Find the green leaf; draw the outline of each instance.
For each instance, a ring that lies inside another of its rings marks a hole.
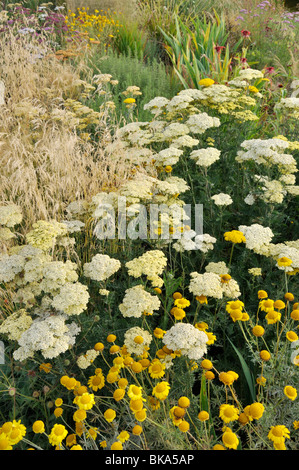
[[[253,375],[248,366],[242,355],[238,349],[232,342],[228,337],[227,338],[235,351],[240,361],[249,389],[251,397],[253,402],[256,400],[255,385],[254,378],[253,380]]]

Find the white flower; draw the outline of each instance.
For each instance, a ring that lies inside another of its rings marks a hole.
[[[120,261],[112,258],[107,255],[103,254],[96,254],[89,263],[85,263],[83,267],[84,275],[96,281],[102,281],[107,279],[110,277],[120,269],[121,265]]]
[[[138,318],[144,315],[153,315],[154,311],[160,308],[161,303],[158,297],[154,295],[152,295],[144,289],[143,285],[137,285],[131,288],[130,288],[125,291],[125,296],[123,300],[122,304],[119,305],[119,309],[124,317],[133,317]]]
[[[3,225],[9,228],[11,228],[15,226],[16,225],[21,223],[23,217],[21,208],[15,204],[9,204],[5,206],[0,206],[0,225]]]
[[[44,357],[50,359],[56,357],[67,350],[71,346],[75,343],[75,336],[80,332],[80,328],[74,323],[69,325],[65,323],[65,317],[62,315],[52,316],[41,319],[37,319],[33,321],[28,329],[24,331],[18,340],[20,348],[14,351],[13,355],[14,359],[22,361],[28,358],[34,357],[35,352],[40,351]]]
[[[185,124],[189,127],[190,131],[195,134],[202,134],[208,129],[214,127],[218,127],[220,126],[220,122],[219,118],[209,116],[208,114],[204,112],[204,113],[195,114],[190,116],[186,122]]]
[[[191,159],[195,160],[196,164],[203,167],[208,167],[210,166],[220,158],[221,153],[218,149],[210,147],[208,148],[195,150],[191,152],[190,157]]]
[[[274,235],[272,231],[269,227],[264,227],[259,224],[253,224],[249,226],[241,225],[238,228],[244,235],[246,239],[246,247],[249,249],[254,251],[259,254],[264,245],[269,245]]]
[[[232,198],[227,194],[223,193],[218,193],[220,194],[213,195],[211,198],[215,203],[218,206],[226,206],[232,204],[233,202]]]
[[[53,298],[52,305],[55,309],[68,315],[78,315],[86,310],[89,299],[89,294],[86,286],[78,282],[74,283],[67,283],[62,286],[59,293]]]
[[[124,339],[124,344],[129,354],[134,354],[137,356],[141,356],[144,352],[149,346],[152,340],[152,335],[148,331],[143,329],[139,327],[133,327],[125,332]],[[134,341],[139,335],[143,340],[141,343]]]
[[[220,300],[223,296],[223,292],[222,288],[221,279],[219,275],[211,272],[207,272],[202,274],[195,272],[190,273],[191,279],[189,286],[189,291],[195,296],[201,296],[212,297]]]
[[[177,323],[168,330],[164,335],[162,340],[168,349],[175,351],[178,350],[184,355],[188,356],[189,359],[198,360],[207,352],[207,347],[208,337],[205,332],[199,330],[192,325],[187,323]]]

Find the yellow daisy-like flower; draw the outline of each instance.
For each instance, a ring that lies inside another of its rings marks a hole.
[[[170,387],[169,383],[165,381],[161,381],[163,382],[160,382],[153,388],[152,393],[155,397],[162,401],[166,399],[169,393]]]
[[[252,328],[252,332],[254,336],[259,337],[263,336],[265,331],[263,327],[260,325],[256,325]]]
[[[268,295],[266,291],[264,290],[259,290],[258,293],[258,298],[260,299],[264,299],[268,297]]]
[[[207,411],[203,410],[201,411],[200,411],[198,415],[198,419],[202,422],[207,421],[209,418],[209,413]]]
[[[238,300],[233,300],[235,301],[231,301],[227,302],[226,307],[226,311],[230,314],[234,312],[234,310],[237,310],[242,311],[244,306],[244,304],[242,301]]]
[[[165,368],[166,368],[165,364],[161,363],[159,359],[154,359],[150,365],[148,369],[150,376],[155,379],[158,378],[162,378],[165,374]]]
[[[226,423],[237,420],[239,416],[239,412],[237,408],[232,405],[226,404],[222,404],[220,407],[219,413],[219,417]]]
[[[270,310],[265,317],[265,320],[266,318],[268,324],[274,324],[281,320],[281,313],[275,310]]]
[[[277,262],[278,266],[283,267],[288,267],[292,264],[292,260],[286,257],[282,257],[277,260]]]
[[[285,386],[284,388],[284,392],[285,396],[289,398],[289,399],[293,401],[295,400],[297,396],[297,392],[296,388],[295,388],[291,386]]]
[[[36,433],[36,434],[45,432],[45,426],[43,422],[44,421],[38,420],[34,422],[32,426],[33,432]]]
[[[13,448],[10,441],[8,437],[5,433],[0,431],[0,451],[5,450],[12,450]]]
[[[178,307],[178,308],[182,308],[183,309],[189,306],[190,306],[190,301],[182,297],[183,298],[177,299],[174,301],[174,305]]]
[[[120,431],[122,432],[118,435],[117,439],[122,443],[126,442],[130,437],[130,435],[127,431],[123,430],[125,431]]]
[[[237,449],[239,442],[239,440],[236,434],[232,432],[229,428],[226,428],[226,429],[222,436],[222,441],[225,447],[229,449]]]
[[[125,389],[121,388],[117,388],[114,392],[113,395],[113,399],[114,397],[115,401],[119,401],[123,399],[125,395]]]
[[[286,426],[282,425],[271,426],[269,433],[268,432],[268,437],[274,444],[278,444],[283,443],[286,438],[290,438],[290,432]]]
[[[261,418],[264,412],[264,408],[265,409],[263,404],[258,402],[256,402],[252,404],[247,406],[244,410],[245,414],[249,417],[250,420],[254,420],[253,419],[257,420]]]
[[[79,409],[75,411],[73,415],[73,419],[76,423],[80,423],[85,420],[87,415],[85,410],[83,409]]]
[[[293,331],[288,331],[286,334],[286,338],[291,342],[297,341],[298,339],[298,335]]]
[[[108,409],[104,412],[104,417],[106,421],[110,423],[111,422],[115,419],[116,415],[116,414],[115,410],[114,410],[110,408]]]
[[[269,311],[274,309],[274,300],[268,298],[260,301],[259,306],[262,311],[269,312]]]
[[[22,440],[26,433],[26,428],[22,423],[21,425],[21,420],[15,421],[17,420],[14,420],[9,422],[5,422],[0,429],[0,432],[5,433],[8,438],[11,445],[15,445],[16,444]]]
[[[244,235],[241,231],[236,230],[232,230],[224,233],[224,237],[226,241],[229,241],[235,244],[238,243],[245,243],[246,241],[246,239]]]
[[[88,386],[94,391],[98,391],[98,390],[103,388],[105,384],[105,379],[103,374],[96,374],[98,375],[91,376],[88,381]]]
[[[137,386],[133,384],[131,385],[130,385],[128,390],[127,393],[129,397],[132,400],[141,399],[142,397],[142,387]]]
[[[93,406],[95,403],[94,394],[84,393],[82,395],[78,396],[76,396],[73,402],[75,404],[80,408],[78,409],[89,410],[93,407]]]
[[[59,446],[59,445],[67,435],[68,433],[64,425],[58,424],[54,424],[54,425],[49,436],[49,443],[54,446]]]
[[[159,339],[163,338],[163,337],[166,332],[166,331],[158,327],[156,328],[155,329],[153,333],[155,337]]]
[[[111,446],[111,450],[123,450],[123,446],[121,442],[118,441],[114,442]]]

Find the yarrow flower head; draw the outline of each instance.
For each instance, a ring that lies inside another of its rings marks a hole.
[[[185,323],[177,323],[168,330],[165,334],[162,340],[167,347],[169,349],[173,351],[179,350],[182,355],[186,355],[190,359],[197,360],[201,358],[207,351],[207,343],[209,339],[205,332],[199,330],[191,324]]]

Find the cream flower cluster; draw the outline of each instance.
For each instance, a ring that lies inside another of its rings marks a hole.
[[[64,313],[69,316],[76,315],[80,314],[87,309],[87,306],[89,299],[88,287],[78,282],[74,283],[68,282],[62,286],[58,294],[54,296],[53,300],[51,304],[58,312]]]
[[[182,236],[174,243],[173,242],[173,247],[177,252],[181,252],[194,250],[198,250],[204,253],[214,249],[214,244],[216,243],[217,239],[208,234],[199,234],[198,236],[194,230],[189,230],[184,232]]]
[[[71,324],[66,324],[64,315],[56,315],[43,318],[39,318],[33,321],[28,329],[22,333],[18,340],[19,349],[15,350],[13,354],[14,360],[23,361],[28,358],[32,358],[36,352],[40,351],[44,358],[51,359],[57,357],[75,343],[75,338],[81,330],[73,321]]]
[[[210,166],[220,158],[221,153],[218,149],[211,147],[207,148],[204,148],[192,151],[190,154],[190,158],[195,161],[198,166],[206,168]]]
[[[30,327],[33,321],[32,318],[25,309],[20,309],[7,317],[0,325],[0,334],[7,335],[8,339],[14,341],[18,341],[22,334],[24,332]]]
[[[173,351],[180,351],[182,355],[186,356],[190,359],[195,360],[199,360],[203,355],[207,353],[207,347],[208,337],[204,331],[200,331],[192,325],[188,323],[177,323],[168,330],[164,335],[162,340],[165,345],[169,349]]]
[[[89,263],[85,263],[83,267],[84,275],[96,281],[103,281],[107,279],[117,272],[120,268],[121,264],[119,260],[111,258],[110,256],[103,254],[96,254]]]
[[[133,327],[125,332],[124,337],[124,344],[129,354],[133,354],[137,356],[141,356],[149,347],[152,340],[152,335],[148,331],[143,329],[139,327]],[[136,340],[137,336],[142,338],[142,342]]]
[[[223,193],[219,193],[212,196],[211,198],[217,206],[227,206],[232,204],[233,202],[232,198],[227,194]]]
[[[123,302],[119,305],[119,309],[124,317],[133,317],[138,318],[144,315],[153,315],[154,311],[159,310],[161,303],[158,297],[149,293],[145,289],[143,285],[137,285],[133,287],[126,290]]]
[[[283,115],[296,119],[296,120],[299,119],[299,98],[293,96],[285,98],[281,98],[280,102],[275,105],[275,110],[283,113]]]
[[[203,296],[210,297],[218,299],[222,299],[223,295],[223,291],[222,286],[221,279],[219,275],[212,272],[206,272],[202,274],[195,272],[190,273],[191,278],[189,286],[189,290],[193,295],[198,296]]]
[[[128,270],[128,274],[133,277],[138,278],[144,275],[151,283],[153,287],[161,287],[163,284],[163,279],[159,276],[161,276],[164,270],[167,265],[167,259],[162,250],[151,250],[136,258],[126,263],[126,267]]]
[[[236,280],[232,278],[222,283],[221,274],[228,274],[228,270],[220,274],[218,271],[222,271],[225,270],[225,267],[217,263],[214,265],[208,265],[205,273],[201,274],[194,272],[190,274],[191,278],[189,286],[189,291],[194,294],[192,295],[199,296],[211,297],[217,299],[221,299],[224,297],[234,299],[238,298],[241,294],[239,286]]]
[[[2,225],[9,228],[13,228],[16,225],[21,223],[23,218],[23,216],[21,208],[15,204],[9,204],[4,206],[0,206],[0,225]]]
[[[58,239],[67,235],[68,232],[67,227],[65,224],[57,222],[56,220],[48,221],[41,220],[33,224],[31,231],[26,234],[27,243],[34,247],[40,248],[41,250],[46,251],[50,250],[56,244]]]
[[[76,271],[77,265],[69,260],[64,261],[66,262],[58,261],[51,261],[44,264],[42,274],[42,279],[40,283],[40,287],[45,293],[49,293],[53,295],[57,293],[66,283],[70,283],[78,281],[78,275]],[[26,272],[27,263],[25,267],[25,274]]]
[[[259,224],[253,224],[249,226],[241,225],[238,228],[244,235],[246,239],[246,248],[250,249],[259,254],[263,254],[264,248],[266,246],[268,246],[274,236],[272,230],[268,227],[264,227]]]
[[[79,368],[82,369],[87,369],[94,361],[98,356],[100,354],[99,351],[97,351],[93,349],[88,349],[85,354],[83,354],[78,357],[76,362]]]

